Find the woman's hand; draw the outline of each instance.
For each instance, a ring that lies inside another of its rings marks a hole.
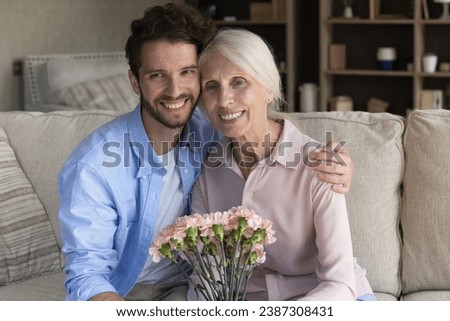
[[[332,190],[336,192],[336,193],[345,194],[349,191],[352,181],[353,169],[353,161],[347,149],[344,148],[341,142],[332,141],[320,150],[310,153],[310,158],[315,164],[314,169],[318,171],[318,178],[323,181],[332,184]]]

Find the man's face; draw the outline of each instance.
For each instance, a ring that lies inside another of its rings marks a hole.
[[[139,81],[130,73],[130,78],[132,86],[135,92],[140,95],[143,109],[150,117],[150,121],[161,124],[165,127],[173,129],[182,128],[189,119],[195,108],[200,94],[199,73],[197,62],[197,53],[195,45],[182,42],[171,42],[163,40],[151,41],[144,44],[141,53],[141,66],[139,69]]]

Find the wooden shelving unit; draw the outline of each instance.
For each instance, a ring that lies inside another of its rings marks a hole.
[[[391,106],[388,111],[396,114],[405,115],[409,109],[420,109],[421,94],[422,90],[427,89],[445,90],[450,82],[450,72],[437,71],[433,73],[422,72],[422,57],[425,52],[433,52],[437,54],[440,62],[450,62],[450,20],[440,20],[436,14],[429,19],[423,19],[422,0],[398,0],[393,2],[386,0],[391,9],[397,5],[395,15],[378,17],[370,9],[371,0],[360,1],[354,11],[356,18],[340,18],[342,12],[341,1],[320,0],[319,8],[320,30],[320,110],[324,111],[328,110],[328,102],[331,97],[339,95],[349,95],[353,97],[354,103],[354,110],[366,110],[367,101],[373,97],[382,99],[390,102]],[[378,70],[376,63],[376,48],[387,46],[397,48],[398,58],[396,67],[391,71]],[[346,69],[335,70],[329,69],[329,45],[333,43],[342,43],[347,46]],[[408,62],[412,63],[412,70],[408,71],[406,67]],[[430,6],[440,6],[429,1]],[[403,18],[399,13],[405,14]]]

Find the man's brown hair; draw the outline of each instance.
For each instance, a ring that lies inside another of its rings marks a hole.
[[[143,44],[148,41],[157,40],[167,40],[175,42],[184,42],[194,44],[197,48],[197,55],[203,50],[217,32],[217,28],[211,18],[201,13],[195,8],[189,5],[176,5],[171,3],[161,6],[157,6],[149,8],[145,11],[143,19],[134,20],[131,24],[131,34],[127,41],[125,49],[130,68],[135,77],[139,78],[139,69],[141,65],[141,52]]]

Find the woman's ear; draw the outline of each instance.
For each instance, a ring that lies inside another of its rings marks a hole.
[[[132,73],[131,69],[128,70],[128,75],[131,86],[134,92],[138,95],[140,95],[140,89],[138,80],[136,76]]]
[[[268,105],[272,103],[275,99],[275,96],[273,92],[274,91],[268,90],[268,92],[266,100]]]

